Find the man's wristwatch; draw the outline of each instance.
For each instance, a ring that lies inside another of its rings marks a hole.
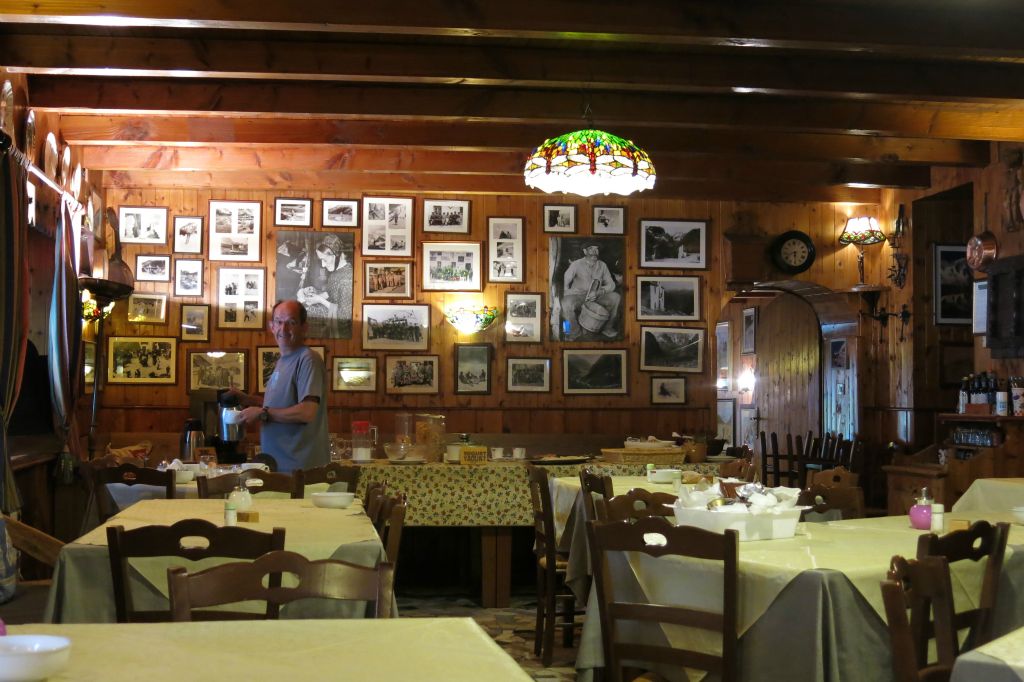
[[[265,423],[270,421],[270,417],[269,408],[263,406],[260,416],[260,421]]]

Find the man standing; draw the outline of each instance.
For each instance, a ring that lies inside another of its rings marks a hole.
[[[241,419],[247,423],[261,422],[261,449],[275,458],[279,470],[286,472],[327,464],[329,460],[326,400],[327,396],[326,369],[323,361],[318,354],[304,345],[307,331],[307,311],[302,304],[294,300],[280,301],[274,306],[269,326],[281,353],[273,372],[267,381],[265,394],[261,403],[259,398],[231,389],[245,407],[241,414]]]
[[[599,244],[590,241],[583,249],[583,257],[572,262],[565,271],[563,279],[563,293],[561,297],[562,314],[570,324],[567,340],[579,340],[583,333],[578,321],[581,309],[584,304],[593,302],[599,304],[608,315],[600,330],[605,337],[613,339],[618,337],[619,333],[615,327],[618,320],[621,297],[617,291],[617,285],[606,264],[598,258],[599,252]]]

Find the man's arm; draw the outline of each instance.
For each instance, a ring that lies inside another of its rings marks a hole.
[[[314,420],[319,406],[319,398],[315,396],[308,396],[297,404],[286,407],[274,408],[266,408],[270,422],[307,424]],[[244,409],[241,414],[243,421],[250,423],[260,421],[264,408],[259,406],[252,406]]]

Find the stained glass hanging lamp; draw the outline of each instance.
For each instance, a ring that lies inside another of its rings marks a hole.
[[[611,193],[625,195],[653,188],[656,180],[655,168],[648,154],[632,142],[604,131],[588,128],[545,140],[528,158],[524,169],[525,182],[529,186],[547,193],[565,192],[582,196]]]

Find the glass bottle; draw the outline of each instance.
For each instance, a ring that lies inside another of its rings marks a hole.
[[[909,511],[910,522],[912,527],[919,530],[930,530],[931,524],[932,506],[934,502],[930,495],[927,487],[921,489],[921,496],[917,499],[916,504],[911,507]]]

